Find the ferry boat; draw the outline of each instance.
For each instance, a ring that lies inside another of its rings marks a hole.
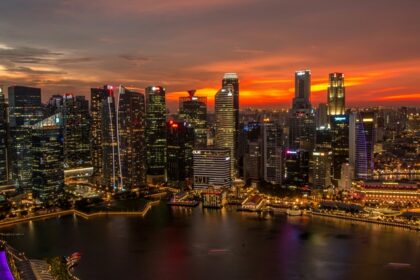
[[[290,216],[301,216],[302,214],[302,210],[301,210],[296,206],[293,207],[286,210],[286,214]]]

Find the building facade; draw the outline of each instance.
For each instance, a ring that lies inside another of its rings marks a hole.
[[[339,115],[345,115],[345,94],[344,77],[344,73],[329,73],[329,83],[327,95],[328,105],[328,116]]]
[[[227,188],[231,187],[232,182],[231,173],[231,153],[229,149],[201,149],[193,151],[193,166],[194,178],[193,183],[194,189],[202,189],[210,187],[222,187]]]

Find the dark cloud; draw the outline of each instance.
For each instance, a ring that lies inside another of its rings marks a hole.
[[[149,58],[144,56],[138,55],[124,54],[122,54],[117,57],[121,58],[124,59],[124,60],[140,62],[143,61],[149,61]]]

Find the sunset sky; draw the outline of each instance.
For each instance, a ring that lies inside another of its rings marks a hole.
[[[377,105],[420,105],[420,0],[179,0],[0,0],[0,84],[7,86],[15,84],[42,87],[44,101],[52,94],[72,93],[90,96],[90,88],[108,84],[122,84],[142,90],[147,85],[162,85],[166,87],[169,107],[175,110],[177,98],[189,89],[198,89],[198,95],[207,95],[211,103],[225,72],[237,72],[240,77],[240,107],[285,108],[290,106],[294,90],[293,81],[294,71],[309,68],[312,72],[312,102],[325,102],[328,72],[343,72],[346,78],[347,102],[350,106]]]

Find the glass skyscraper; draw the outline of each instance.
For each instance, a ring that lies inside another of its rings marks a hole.
[[[166,155],[167,151],[166,132],[166,111],[165,88],[158,86],[150,86],[145,89],[146,101],[146,141],[147,183],[155,184],[158,183],[166,182]]]
[[[10,133],[13,140],[11,143],[11,167],[12,179],[14,183],[20,190],[29,191],[31,188],[32,166],[32,154],[31,156],[32,147],[31,134],[33,125],[43,119],[43,112],[41,100],[41,90],[38,88],[19,86],[12,86],[8,88],[9,111],[10,129]]]
[[[9,175],[10,177],[9,168],[9,138],[8,109],[3,91],[2,85],[0,88],[0,186],[5,185],[9,183]]]
[[[189,97],[179,97],[179,115],[180,119],[185,121],[189,123],[194,129],[195,138],[194,143],[195,148],[205,148],[207,144],[207,97],[199,97],[195,96],[195,90],[189,90]]]

